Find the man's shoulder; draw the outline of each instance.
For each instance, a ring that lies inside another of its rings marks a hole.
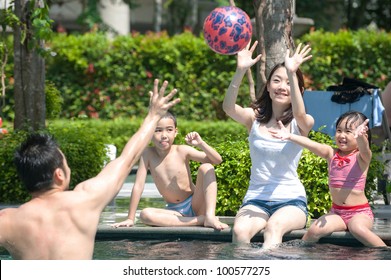
[[[0,210],[0,218],[4,218],[9,216],[18,211],[18,207],[14,206],[10,206],[5,208],[4,208]]]

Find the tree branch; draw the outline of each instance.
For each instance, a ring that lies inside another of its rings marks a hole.
[[[248,81],[249,83],[250,97],[251,101],[255,101],[256,100],[255,89],[254,78],[253,80],[251,69],[248,69],[246,74],[247,74]],[[235,1],[234,0],[230,0],[230,6],[232,6],[236,7]]]

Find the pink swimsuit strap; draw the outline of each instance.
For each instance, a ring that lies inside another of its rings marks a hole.
[[[357,149],[355,151],[345,156],[341,156],[337,151],[333,157],[330,161],[328,167],[329,171],[329,183],[330,187],[335,188],[355,189],[363,191],[365,188],[366,179],[366,175],[361,169],[358,163],[357,156]]]

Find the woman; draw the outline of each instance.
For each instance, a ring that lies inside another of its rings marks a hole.
[[[247,191],[242,205],[235,218],[233,229],[233,243],[250,243],[252,237],[264,229],[264,239],[263,248],[268,248],[281,244],[283,235],[292,230],[304,228],[306,224],[307,214],[307,204],[305,190],[297,175],[297,167],[302,151],[302,147],[294,143],[274,138],[268,129],[274,128],[278,129],[277,121],[281,121],[287,130],[295,134],[307,136],[314,123],[314,118],[306,113],[302,96],[304,89],[304,78],[298,66],[311,58],[309,46],[299,45],[292,57],[287,50],[284,63],[278,64],[272,69],[262,94],[250,107],[244,108],[236,103],[240,84],[247,70],[261,58],[260,54],[253,60],[252,55],[257,45],[257,40],[250,49],[250,44],[237,55],[237,68],[227,91],[223,104],[224,111],[233,119],[246,126],[249,133],[250,154],[252,162],[250,185]]]

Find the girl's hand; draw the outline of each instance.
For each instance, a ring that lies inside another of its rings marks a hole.
[[[310,45],[305,45],[301,50],[302,44],[300,43],[292,57],[290,57],[290,50],[288,49],[285,56],[285,66],[288,72],[295,73],[298,69],[302,63],[312,58],[312,55],[308,55],[311,50]]]
[[[356,138],[360,136],[367,136],[368,127],[369,119],[366,119],[362,124],[357,127],[354,133],[354,137]]]
[[[260,60],[261,56],[261,54],[260,54],[254,59],[252,58],[253,54],[254,51],[258,43],[256,40],[250,49],[251,40],[247,45],[242,51],[238,52],[237,57],[237,68],[246,70],[252,66]]]
[[[281,121],[278,121],[277,123],[279,127],[279,129],[270,129],[268,130],[270,134],[274,137],[278,139],[285,140],[289,140],[291,136],[291,134],[287,128],[285,127]]]

